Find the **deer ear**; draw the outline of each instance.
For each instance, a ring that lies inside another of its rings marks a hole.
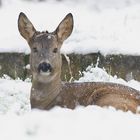
[[[25,14],[21,12],[18,19],[18,28],[21,35],[28,41],[31,39],[36,31],[33,25],[30,21],[26,16]]]
[[[73,17],[71,13],[70,13],[67,15],[66,16],[61,22],[58,27],[57,26],[56,33],[57,35],[59,40],[63,42],[65,40],[71,35],[73,28]]]

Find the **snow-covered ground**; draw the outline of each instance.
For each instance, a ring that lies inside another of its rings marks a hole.
[[[0,43],[1,41],[0,52],[22,52],[29,53],[30,51],[28,46],[24,39],[19,34],[17,28],[17,21],[18,15],[21,11],[25,12],[38,30],[42,30],[46,29],[52,31],[56,28],[59,23],[67,13],[72,12],[74,16],[75,24],[73,34],[64,44],[62,49],[62,53],[68,53],[72,52],[85,54],[91,52],[96,52],[100,51],[103,55],[115,53],[116,54],[120,53],[127,54],[140,55],[140,1],[138,0],[65,0],[65,2],[57,2],[54,0],[46,0],[46,2],[36,3],[29,2],[26,0],[3,0],[3,5],[0,9],[0,14],[1,20],[0,25]],[[26,81],[16,80],[11,80],[8,76],[4,76],[0,81],[0,139],[3,140],[60,140],[78,140],[122,140],[139,140],[140,120],[140,115],[129,112],[116,111],[113,107],[105,108],[101,108],[97,106],[91,106],[85,107],[79,106],[74,110],[67,109],[56,107],[49,111],[31,110],[29,97],[30,97],[31,80],[27,79]],[[105,70],[90,65],[84,73],[84,76],[79,79],[79,82],[88,81],[94,81],[115,82],[127,85],[139,90],[140,90],[140,82],[133,80],[127,82],[114,76],[107,74]]]
[[[74,140],[80,139],[81,140],[89,139],[88,140],[123,140],[125,139],[130,140],[134,139],[139,140],[140,120],[140,115],[129,112],[125,113],[119,110],[117,111],[111,107],[107,108],[103,108],[96,106],[91,106],[85,107],[79,106],[74,110],[64,108],[56,107],[49,111],[31,110],[30,107],[30,103],[29,99],[31,84],[30,80],[22,81],[18,79],[17,80],[13,80],[6,76],[0,80],[0,131],[1,131],[0,135],[0,139],[7,140],[12,140],[10,139],[19,140],[43,140],[45,139],[50,140],[54,140],[58,139],[65,140],[65,139],[69,140],[73,139]],[[110,82],[121,83],[132,87],[140,91],[140,83],[134,80],[127,82],[122,79],[119,79],[115,76],[113,77],[107,74],[106,71],[97,67],[89,66],[85,72],[84,71],[84,76],[79,79],[79,82],[86,81],[105,81]]]
[[[140,55],[140,38],[139,40],[140,32],[140,0],[74,0],[65,0],[65,2],[57,2],[54,0],[47,0],[44,2],[36,3],[38,2],[30,2],[27,0],[3,0],[3,5],[0,9],[1,24],[0,29],[1,32],[0,37],[0,41],[2,45],[0,45],[0,52],[22,52],[29,53],[30,51],[24,39],[19,35],[17,27],[17,20],[18,16],[21,11],[25,13],[33,23],[37,30],[43,30],[54,31],[60,22],[65,16],[67,13],[71,12],[74,16],[74,22],[75,24],[73,33],[69,39],[65,43],[62,49],[62,53],[70,53],[72,52],[85,54],[91,52],[96,52],[100,51],[103,55],[110,54],[117,54],[121,53],[126,54]]]

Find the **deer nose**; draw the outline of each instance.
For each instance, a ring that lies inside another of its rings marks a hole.
[[[49,72],[47,71],[51,72],[52,70],[52,68],[50,64],[45,62],[43,62],[39,64],[38,69],[39,73],[40,71],[45,72]]]

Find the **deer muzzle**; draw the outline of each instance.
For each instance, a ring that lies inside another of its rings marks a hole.
[[[49,63],[43,62],[39,64],[38,68],[38,72],[41,73],[50,73],[52,71],[52,67]]]

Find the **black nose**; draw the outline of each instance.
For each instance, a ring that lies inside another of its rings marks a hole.
[[[49,72],[47,71],[51,72],[52,70],[52,68],[50,64],[45,62],[41,63],[40,63],[38,67],[38,71],[41,72],[39,71],[45,72]]]

